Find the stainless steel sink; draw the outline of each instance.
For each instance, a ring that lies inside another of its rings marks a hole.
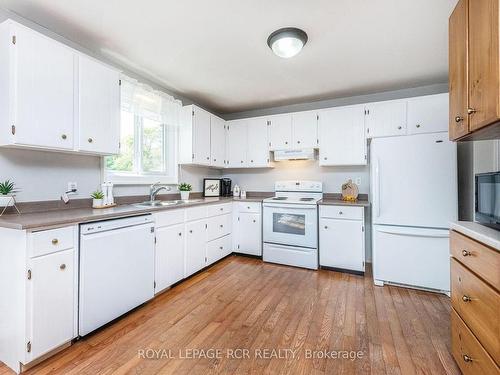
[[[147,201],[135,204],[135,206],[144,207],[157,207],[172,206],[176,205],[194,203],[199,202],[204,200],[202,199],[193,199],[191,200],[185,200],[187,201],[180,200],[176,200],[158,201],[160,200],[152,201]]]

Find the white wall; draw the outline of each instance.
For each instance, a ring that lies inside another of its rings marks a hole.
[[[232,179],[234,184],[238,184],[241,189],[249,191],[274,191],[274,185],[275,181],[286,180],[310,180],[323,182],[323,191],[331,193],[340,193],[342,184],[349,178],[354,180],[361,177],[360,193],[369,193],[369,166],[333,167],[320,167],[317,160],[314,161],[287,161],[274,163],[276,168],[264,169],[241,169],[229,171],[223,175]]]

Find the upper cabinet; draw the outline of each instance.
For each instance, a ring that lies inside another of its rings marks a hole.
[[[227,130],[227,161],[226,166],[229,168],[242,168],[247,166],[247,124],[246,120],[235,120],[228,122]]]
[[[446,132],[448,128],[449,97],[448,93],[433,95],[412,98],[408,99],[407,116],[407,131],[409,135],[414,134],[440,132]]]
[[[227,142],[228,146],[227,159],[227,168],[265,168],[270,166],[267,132],[268,128],[268,121],[264,118],[251,118],[253,119],[236,120],[228,122],[227,129]]]
[[[287,114],[283,115],[270,116],[267,121],[269,126],[269,149],[273,151],[276,150],[281,150],[290,149],[292,146],[292,119],[291,115]]]
[[[310,111],[306,112],[300,112],[292,114],[292,140],[293,148],[317,148],[319,140],[318,139],[318,115],[316,111]]]
[[[367,163],[366,141],[365,134],[365,114],[364,106],[353,106],[351,107],[340,107],[321,111],[319,114],[319,165],[324,166],[347,165],[363,165]]]
[[[79,150],[96,154],[115,154],[119,153],[120,143],[120,80],[119,73],[115,70],[91,58],[84,56],[80,56],[78,61],[79,81]]]
[[[211,165],[211,114],[203,109],[195,105],[189,105],[182,108],[181,115],[181,123],[179,137],[180,142],[179,147],[180,161],[182,164]]]
[[[56,41],[11,20],[0,23],[0,146],[37,148],[59,151],[81,151],[94,154],[113,154],[119,152],[119,117],[120,109],[118,72]]]
[[[365,125],[367,138],[371,138],[393,136],[404,135],[406,134],[407,106],[406,100],[394,100],[384,102],[370,103],[365,105]]]
[[[226,122],[222,119],[216,116],[212,115],[210,122],[210,145],[211,165],[215,167],[222,168],[226,167]]]
[[[449,129],[450,139],[490,139],[500,137],[500,45],[499,0],[459,0],[449,20],[449,84],[450,100]]]

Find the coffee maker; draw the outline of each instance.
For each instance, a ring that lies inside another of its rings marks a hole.
[[[233,195],[232,193],[232,189],[231,187],[232,183],[231,179],[227,178],[222,178],[220,181],[220,195],[224,197],[229,197]]]

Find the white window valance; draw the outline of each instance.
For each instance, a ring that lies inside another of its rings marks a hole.
[[[182,102],[167,94],[161,91],[156,90],[149,86],[141,83],[134,79],[126,76],[122,76],[121,99],[122,109],[151,119],[152,120],[161,122],[166,125],[173,126],[178,126],[180,113],[182,106]]]

